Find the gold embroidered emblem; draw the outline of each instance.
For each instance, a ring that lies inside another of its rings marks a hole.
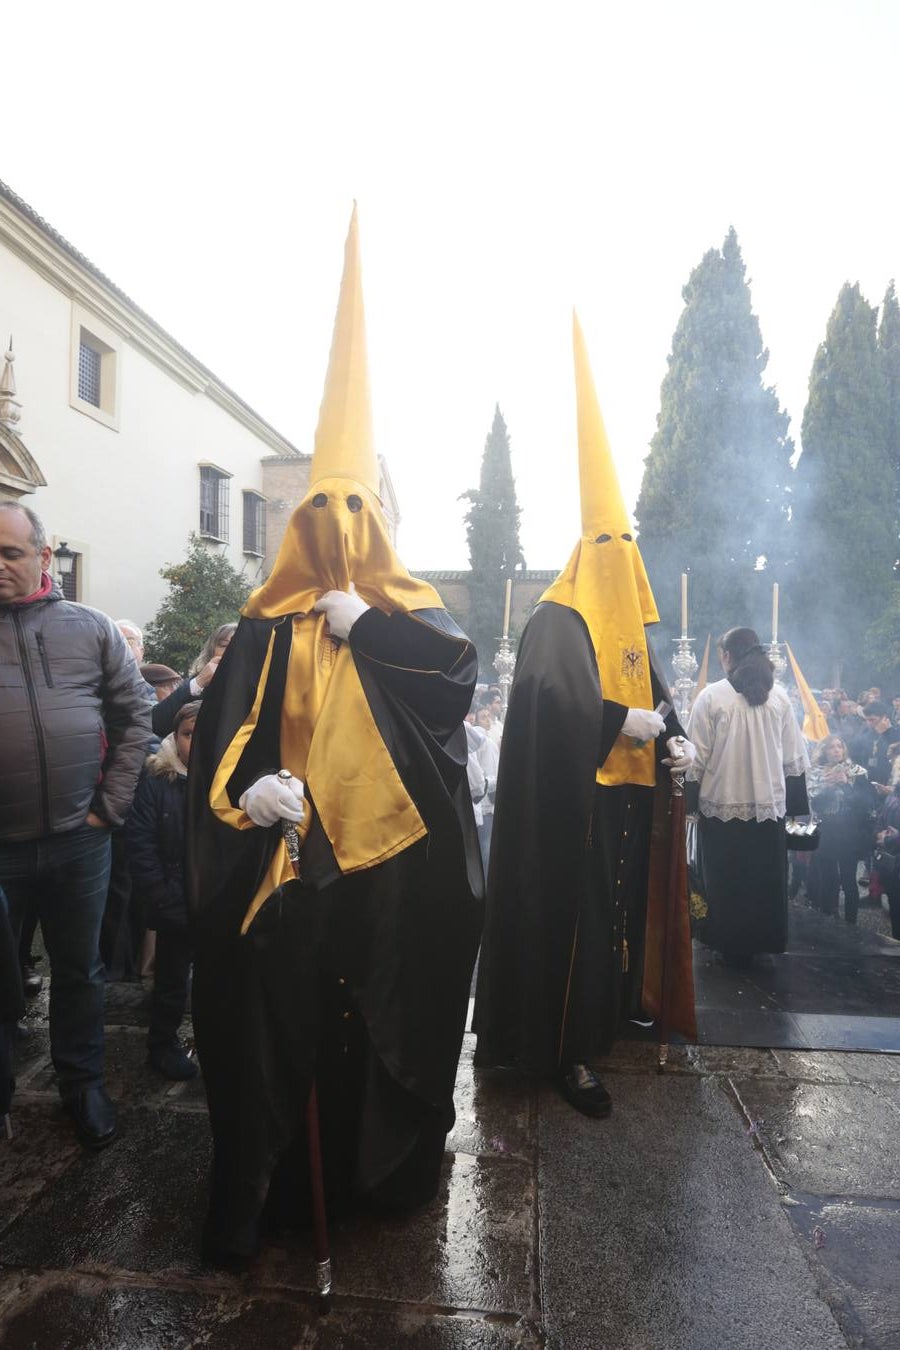
[[[622,650],[621,673],[623,678],[631,680],[644,680],[644,653],[635,647]]]
[[[327,636],[323,636],[319,644],[318,658],[320,667],[327,668],[333,667],[339,647],[339,641]]]

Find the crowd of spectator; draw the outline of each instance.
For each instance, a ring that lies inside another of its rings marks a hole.
[[[862,885],[864,903],[880,906],[883,898],[888,902],[892,937],[900,940],[900,693],[887,700],[879,687],[870,687],[853,699],[844,688],[813,691],[832,734],[811,746],[810,805],[820,831],[820,848],[804,861],[794,855],[794,890],[804,881],[809,904],[826,914],[837,915],[842,893],[844,920],[851,925],[857,922]]]

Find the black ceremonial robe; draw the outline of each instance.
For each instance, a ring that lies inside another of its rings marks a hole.
[[[657,787],[597,785],[596,776],[621,729],[628,709],[602,697],[596,659],[586,624],[576,610],[551,602],[538,604],[522,635],[501,745],[484,933],[479,967],[474,1026],[478,1036],[476,1064],[516,1066],[530,1073],[549,1073],[568,1063],[587,1061],[609,1050],[623,1017],[659,1013],[670,839],[668,825],[669,771],[658,768]],[[669,1027],[695,1035],[686,874],[669,943],[674,974]],[[664,757],[667,737],[683,733],[673,713],[656,743],[658,759]],[[654,699],[670,698],[659,673],[652,669]]]
[[[247,1256],[259,1246],[262,1217],[306,1221],[297,1192],[303,1178],[304,1109],[314,1074],[318,1085],[327,1184],[333,1205],[364,1193],[388,1204],[409,1205],[430,1198],[436,1188],[445,1135],[454,1122],[452,1095],[481,923],[483,880],[466,774],[467,754],[463,724],[478,670],[475,651],[442,609],[390,615],[371,608],[354,624],[349,641],[364,692],[379,732],[427,828],[427,836],[381,864],[343,876],[315,812],[302,852],[300,880],[274,891],[241,937],[240,925],[277,845],[280,828],[235,830],[212,814],[208,795],[216,767],[253,703],[273,627],[276,633],[267,688],[255,728],[227,787],[233,804],[258,776],[278,770],[281,705],[291,643],[291,618],[243,619],[205,696],[194,735],[189,778],[189,894],[196,948],[193,999],[194,1025],[215,1143],[211,1202],[205,1242],[210,1256]]]

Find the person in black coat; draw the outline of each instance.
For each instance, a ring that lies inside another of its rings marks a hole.
[[[176,713],[174,731],[164,740],[158,753],[148,758],[146,772],[139,785],[127,830],[132,881],[147,907],[149,926],[156,931],[155,971],[148,1039],[148,1062],[168,1079],[183,1080],[195,1077],[198,1069],[179,1044],[178,1031],[186,1009],[192,956],[185,893],[185,824],[187,768],[199,702],[187,703]]]
[[[209,1212],[202,1237],[205,1259],[230,1266],[254,1255],[270,1228],[305,1223],[306,1123],[314,1078],[321,1131],[325,1193],[331,1211],[361,1202],[397,1212],[429,1202],[438,1191],[446,1134],[454,1122],[453,1093],[481,924],[482,870],[467,777],[467,743],[463,725],[477,678],[477,655],[428,584],[412,577],[397,557],[379,495],[380,474],[372,434],[356,218],[354,213],[307,494],[290,517],[272,573],[250,599],[198,716],[188,787],[188,896],[195,950],[192,1009],[214,1143]]]

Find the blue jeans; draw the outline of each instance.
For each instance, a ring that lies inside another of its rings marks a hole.
[[[105,970],[98,950],[110,870],[110,832],[85,825],[74,830],[25,842],[0,841],[0,885],[5,893],[12,928],[17,941],[25,916],[32,907],[37,912],[50,962],[50,1045],[60,1093],[65,1101],[86,1087],[103,1084]]]

